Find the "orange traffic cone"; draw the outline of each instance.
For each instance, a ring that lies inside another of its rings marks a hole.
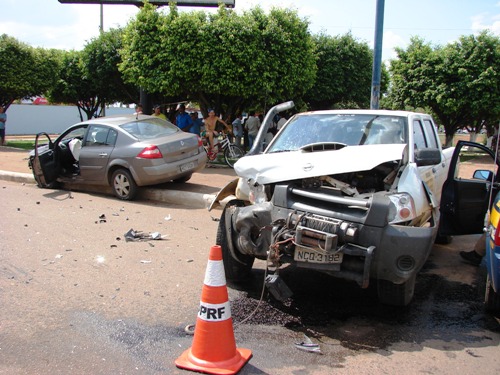
[[[200,307],[197,317],[192,347],[184,352],[175,362],[177,367],[194,371],[211,374],[236,374],[252,356],[252,352],[248,349],[236,348],[230,307],[222,258],[222,251],[220,246],[211,246],[201,298]]]

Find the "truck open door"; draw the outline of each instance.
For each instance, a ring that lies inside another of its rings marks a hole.
[[[447,179],[443,186],[440,209],[441,213],[440,222],[439,237],[454,235],[477,234],[482,233],[485,226],[485,215],[499,189],[498,183],[500,179],[498,164],[493,151],[485,146],[474,142],[464,141],[458,141],[451,162]]]

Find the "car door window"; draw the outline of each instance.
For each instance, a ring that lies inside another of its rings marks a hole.
[[[116,141],[117,135],[117,131],[104,126],[94,125],[90,127],[90,128],[87,134],[85,142],[85,146],[89,147],[100,146],[113,146]]]

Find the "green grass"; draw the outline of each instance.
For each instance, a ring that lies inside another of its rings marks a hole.
[[[7,140],[6,142],[6,146],[23,149],[26,150],[30,150],[34,149],[34,141],[32,140]]]

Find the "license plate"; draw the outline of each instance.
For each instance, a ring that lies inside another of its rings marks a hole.
[[[337,264],[342,262],[343,256],[343,252],[329,253],[323,253],[308,249],[304,248],[296,248],[294,256],[294,260],[300,262],[304,262],[324,264]]]
[[[194,166],[194,162],[189,162],[191,163],[187,163],[180,166],[180,171],[183,172],[188,171],[192,169],[194,169],[195,165]]]

